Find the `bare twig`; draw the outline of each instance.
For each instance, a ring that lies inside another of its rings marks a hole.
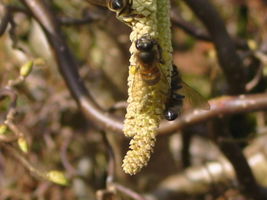
[[[122,193],[123,193],[132,198],[136,200],[144,200],[146,199],[134,191],[124,186],[117,183],[113,183],[113,185],[116,189]]]
[[[151,192],[155,199],[160,199],[162,200],[171,199],[167,197],[172,194],[184,194],[197,195],[206,193],[211,190],[219,183],[223,183],[227,185],[235,179],[235,176],[233,168],[229,162],[224,156],[219,154],[215,161],[209,161],[199,166],[192,166],[181,172],[173,174],[166,178],[162,181],[154,192]],[[264,186],[266,186],[266,159],[267,154],[266,153],[266,135],[254,140],[250,145],[245,148],[244,153],[258,181]]]
[[[109,108],[109,112],[115,112],[116,110],[125,109],[126,109],[128,105],[126,101],[118,101],[120,102],[116,102],[113,106]]]
[[[194,37],[199,40],[210,42],[212,42],[212,40],[209,34],[204,30],[198,27],[197,27],[185,20],[181,17],[178,14],[179,11],[176,9],[172,9],[171,16],[172,25],[173,25],[176,27],[178,27],[185,32],[190,35]],[[237,39],[232,40],[234,41],[236,48],[244,50],[249,50],[249,48],[247,43],[245,40]]]
[[[43,1],[37,0],[23,0],[24,4],[27,5],[44,29],[49,40],[51,46],[54,50],[60,70],[73,96],[82,110],[88,118],[96,123],[102,128],[111,131],[122,133],[123,129],[123,121],[108,113],[103,111],[95,102],[86,89],[78,73],[78,65],[72,53],[66,43],[60,28],[54,16],[44,3]],[[215,99],[210,101],[211,110],[207,111],[197,111],[186,114],[171,123],[167,122],[162,123],[159,129],[159,134],[171,133],[186,126],[213,118],[219,115],[228,115],[243,112],[248,112],[265,109],[267,106],[267,94],[258,94],[256,95],[252,95]]]
[[[17,42],[17,39],[15,34],[15,30],[16,26],[15,22],[13,18],[14,18],[14,13],[18,12],[23,13],[27,15],[30,13],[26,12],[28,11],[24,9],[16,6],[6,5],[1,4],[0,6],[2,6],[3,12],[4,13],[2,19],[1,18],[0,29],[0,36],[4,34],[7,29],[9,23],[10,25],[9,34],[11,39],[13,43],[13,47],[15,47]]]
[[[102,131],[103,140],[107,150],[109,159],[108,163],[108,167],[107,172],[108,175],[106,181],[108,187],[109,184],[113,184],[115,177],[115,167],[116,169],[115,160],[115,155],[112,147],[107,137],[107,134],[103,132]]]
[[[61,25],[68,26],[73,26],[82,25],[89,24],[97,20],[97,18],[95,17],[90,16],[86,16],[80,19],[73,18],[67,17],[61,17],[59,20]]]
[[[212,124],[211,122],[211,124],[213,131],[213,136],[220,149],[231,163],[235,171],[236,175],[241,187],[241,191],[242,191],[248,196],[254,199],[255,200],[262,200],[267,199],[267,194],[258,184],[255,179],[251,169],[249,166],[247,161],[240,148],[236,143],[226,142],[220,139],[227,138],[231,138],[231,135],[229,131],[226,127],[227,127],[227,122],[222,120],[214,119]],[[220,128],[223,127],[225,128]]]
[[[77,102],[81,109],[89,119],[96,122],[100,127],[116,132],[122,133],[122,129],[123,125],[121,120],[115,119],[117,118],[102,111],[100,107],[96,103],[88,92],[83,82],[78,73],[78,67],[77,62],[65,41],[63,34],[60,28],[59,23],[56,18],[48,7],[43,1],[37,0],[24,0],[22,1],[29,9],[37,20],[42,26],[45,31],[50,44],[54,51],[59,68],[73,96]]]
[[[25,138],[25,133],[19,128],[17,124],[14,123],[14,120],[16,112],[17,100],[17,94],[13,88],[14,85],[17,85],[18,82],[21,83],[24,79],[22,80],[19,78],[14,81],[9,81],[9,84],[4,88],[0,90],[0,100],[6,97],[9,97],[11,102],[10,102],[7,113],[5,119],[4,123],[15,135],[8,136],[4,135],[2,135],[0,140],[5,142],[9,142],[17,140],[19,138]],[[17,80],[18,80],[20,81],[16,81]]]
[[[5,144],[1,143],[0,144],[3,148],[7,150],[8,154],[9,153],[15,158],[27,169],[32,173],[37,176],[46,180],[47,180],[47,178],[46,173],[41,171],[35,167],[21,154],[14,148],[10,145]]]
[[[12,15],[10,11],[7,7],[4,6],[3,11],[3,16],[1,20],[0,27],[0,36],[3,35],[7,28],[8,24],[9,23],[11,18],[12,18]]]
[[[12,107],[12,109],[16,107],[17,97],[17,95],[15,91],[10,89],[11,88],[4,88],[0,90],[0,100],[2,100],[7,97],[9,97],[11,101],[10,105],[9,106],[10,110]]]
[[[252,80],[247,83],[246,83],[245,87],[246,91],[250,91],[254,88],[255,88],[262,78],[263,76],[263,74],[262,74],[264,66],[261,64],[260,64],[255,75]]]
[[[192,140],[192,136],[193,136],[192,132],[185,129],[183,132],[182,137],[182,145],[181,154],[182,166],[184,169],[190,166],[191,162],[190,149],[190,145]]]
[[[267,65],[267,53],[265,52],[260,51],[256,51],[254,54],[256,58],[258,58],[263,64]]]
[[[236,51],[234,43],[230,37],[221,18],[216,10],[209,0],[197,0],[199,1],[191,0],[183,0],[193,11],[201,21],[207,29],[216,49],[219,62],[222,69],[225,74],[227,80],[229,85],[229,93],[234,94],[243,93],[245,90],[245,83],[246,79],[242,62],[239,56]]]
[[[78,174],[77,170],[73,167],[69,161],[67,154],[67,150],[71,141],[72,141],[72,133],[68,130],[70,129],[65,129],[63,133],[65,136],[66,135],[63,141],[63,143],[60,150],[60,155],[62,162],[63,165],[71,177],[72,176],[76,175]],[[65,134],[64,133],[65,131]]]
[[[158,133],[162,134],[169,133],[186,127],[191,125],[211,119],[217,116],[225,116],[234,114],[238,113],[256,111],[262,110],[267,108],[267,96],[266,92],[261,94],[248,95],[232,96],[234,97],[227,96],[214,99],[209,101],[210,106],[210,110],[204,111],[206,110],[196,110],[185,114],[178,118],[172,122],[162,123]]]

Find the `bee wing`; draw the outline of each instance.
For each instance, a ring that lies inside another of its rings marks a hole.
[[[107,0],[87,0],[90,4],[104,7],[107,7]]]
[[[182,95],[185,96],[183,103],[184,105],[183,104],[184,109],[188,110],[189,109],[196,109],[209,110],[210,108],[210,106],[206,99],[198,92],[194,89],[188,85],[184,82],[182,80],[182,88],[177,91],[177,93]]]

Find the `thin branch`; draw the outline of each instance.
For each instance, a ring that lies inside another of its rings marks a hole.
[[[7,97],[9,97],[11,102],[9,106],[9,108],[13,108],[16,107],[17,97],[17,95],[15,91],[8,88],[2,88],[0,91],[0,100],[2,100]]]
[[[106,133],[104,132],[102,132],[103,141],[106,147],[108,154],[108,159],[109,157],[108,163],[107,176],[106,183],[108,188],[109,184],[113,184],[115,177],[115,170],[116,166],[115,159],[115,155],[112,147],[108,139],[108,137]]]
[[[1,18],[0,29],[0,36],[2,36],[4,34],[8,27],[8,24],[10,24],[9,34],[11,39],[12,39],[13,45],[14,46],[16,46],[16,40],[15,31],[16,25],[13,18],[14,18],[13,14],[18,12],[23,13],[29,16],[29,12],[26,10],[22,8],[15,6],[9,5],[0,5],[1,6],[2,6],[3,12],[4,13],[2,19]]]
[[[267,53],[263,51],[259,50],[254,52],[255,57],[259,59],[260,61],[266,65],[267,63]]]
[[[46,180],[47,180],[47,177],[45,172],[41,171],[35,167],[21,154],[14,148],[10,145],[5,144],[1,143],[0,144],[3,148],[7,150],[8,154],[9,153],[15,158],[27,169],[35,175]]]
[[[204,30],[200,28],[195,26],[178,15],[178,12],[180,12],[176,9],[172,9],[171,13],[171,17],[172,25],[175,25],[173,26],[178,27],[186,33],[196,38],[196,39],[208,42],[212,42],[212,40],[209,34]],[[240,39],[235,39],[232,41],[234,41],[236,48],[244,50],[249,50],[249,48],[248,46],[247,41]]]
[[[58,19],[61,25],[68,26],[73,26],[89,24],[98,20],[104,17],[102,16],[104,15],[95,14],[93,10],[92,12],[85,13],[83,17],[80,19],[68,17],[62,17]]]
[[[6,30],[9,22],[10,22],[10,20],[12,17],[10,10],[5,6],[3,8],[3,16],[1,20],[0,27],[0,36],[2,36]]]
[[[128,104],[126,101],[120,101],[118,102],[117,102],[108,109],[108,111],[112,113],[113,112],[117,111],[118,110],[124,109],[125,110],[127,108]]]
[[[69,129],[65,129],[64,128],[63,133],[65,136],[63,143],[60,149],[60,155],[62,163],[65,168],[69,174],[70,176],[74,176],[78,174],[78,172],[72,165],[69,161],[68,157],[67,150],[69,146],[73,136],[70,130]]]
[[[35,17],[44,29],[49,40],[51,46],[54,50],[55,56],[57,60],[59,68],[65,81],[73,96],[84,113],[88,118],[93,121],[103,129],[119,133],[123,133],[123,120],[119,119],[100,108],[89,94],[83,82],[78,73],[78,65],[73,55],[64,39],[60,26],[57,26],[58,23],[56,19],[44,2],[39,0],[23,0],[24,4],[28,6],[33,13]],[[257,94],[255,95],[240,96],[215,99],[210,101],[211,109],[208,111],[194,111],[183,115],[173,122],[166,122],[162,123],[159,129],[159,134],[172,133],[184,127],[213,118],[220,115],[227,115],[244,112],[248,112],[265,109],[267,108],[267,94]]]
[[[93,17],[88,16],[80,19],[67,17],[61,17],[59,20],[61,25],[67,26],[71,26],[82,25],[89,24],[95,21],[96,20],[91,18]]]
[[[111,115],[102,111],[100,107],[96,103],[91,96],[85,86],[78,72],[78,64],[64,39],[63,33],[58,25],[59,23],[56,18],[51,11],[44,1],[36,0],[23,0],[22,2],[29,8],[38,22],[39,22],[45,31],[50,44],[55,54],[59,69],[63,76],[68,87],[81,109],[88,118],[89,119],[97,123],[100,127],[116,132],[122,132],[123,126],[122,121]]]
[[[267,109],[267,96],[266,92],[261,94],[245,95],[235,96],[231,96],[233,97],[227,96],[214,99],[209,101],[210,106],[210,110],[195,110],[191,112],[184,114],[172,122],[162,123],[159,130],[159,134],[164,134],[173,132],[194,124],[208,120],[214,118],[218,116],[224,116],[247,112],[258,111],[262,110]]]
[[[190,148],[192,140],[193,133],[189,130],[185,130],[187,129],[183,130],[182,139],[182,145],[181,154],[182,168],[184,169],[190,166],[191,164],[191,159]]]
[[[231,138],[231,135],[228,129],[227,130],[228,125],[227,120],[223,121],[219,119],[214,119],[211,124],[213,131],[213,136],[215,141],[223,153],[231,163],[235,171],[236,175],[241,187],[241,191],[242,191],[248,196],[254,199],[255,200],[263,200],[267,199],[267,194],[258,184],[255,179],[251,169],[245,157],[237,143],[227,142],[222,139],[227,138]]]
[[[113,183],[113,185],[116,189],[122,193],[123,193],[132,198],[136,200],[146,200],[146,199],[134,191],[124,186],[117,183]]]
[[[223,21],[214,7],[209,0],[197,0],[199,1],[191,0],[183,0],[189,6],[206,28],[214,44],[216,49],[219,62],[228,82],[229,88],[229,94],[237,94],[245,92],[245,85],[246,79],[242,62],[239,56],[236,51],[234,43],[227,32],[226,28]]]
[[[262,64],[260,64],[255,75],[252,80],[248,82],[245,86],[246,91],[250,91],[257,86],[260,81],[262,80],[263,76],[263,71],[264,65]]]

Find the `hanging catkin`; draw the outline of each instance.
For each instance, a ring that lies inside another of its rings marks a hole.
[[[124,158],[122,167],[125,172],[131,175],[135,174],[141,170],[145,166],[149,160],[155,144],[157,130],[164,111],[166,102],[169,94],[170,80],[172,65],[172,52],[170,28],[169,9],[169,0],[132,0],[131,11],[135,15],[122,15],[118,18],[132,28],[130,39],[132,43],[130,50],[131,55],[130,60],[128,83],[128,105],[124,123],[124,134],[129,137],[133,137],[130,142],[130,149]],[[150,85],[143,81],[140,71],[140,64],[137,59],[138,50],[135,44],[137,40],[144,36],[148,36],[157,42],[160,49],[160,52],[163,62],[158,61],[157,64],[161,74],[160,81],[153,85]]]

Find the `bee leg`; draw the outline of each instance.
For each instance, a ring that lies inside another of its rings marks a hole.
[[[171,89],[173,90],[177,90],[182,89],[182,85],[177,82],[179,81],[171,81]]]
[[[182,103],[182,100],[186,97],[184,96],[176,93],[172,93],[174,94],[171,94],[171,99],[176,102],[177,102],[181,101]]]

